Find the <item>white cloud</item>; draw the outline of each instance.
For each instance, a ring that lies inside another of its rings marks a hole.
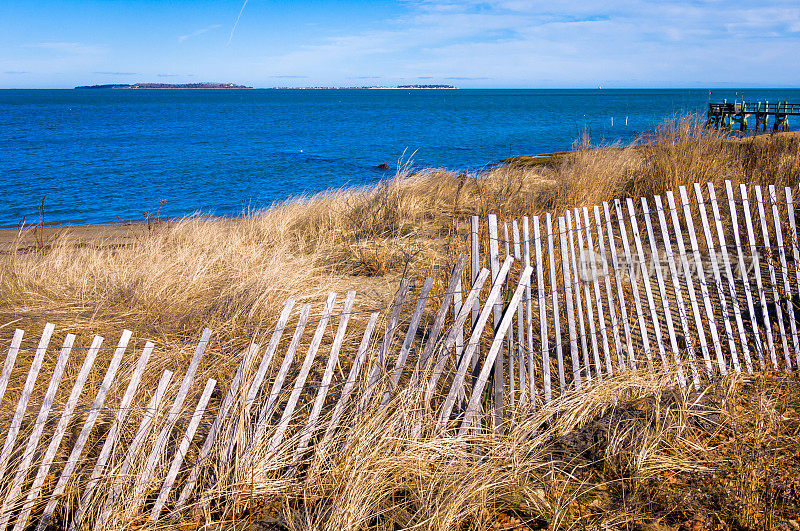
[[[202,28],[188,34],[177,37],[179,42],[183,42],[187,39],[198,36],[218,28],[221,27],[221,24],[216,24],[203,28]]]
[[[740,71],[765,72],[772,67],[755,60],[765,52],[800,45],[800,9],[793,0],[771,0],[754,9],[748,0],[692,2],[669,0],[657,4],[643,0],[544,2],[527,0],[409,0],[406,15],[382,23],[383,29],[344,34],[298,47],[288,53],[265,58],[260,65],[272,71],[314,72],[314,78],[357,76],[368,70],[386,77],[409,77],[430,76],[493,79],[532,86],[542,79],[560,79],[564,85],[642,79],[654,84],[680,83],[686,71],[703,76],[704,84],[731,74],[726,64],[732,60]],[[799,83],[798,73],[784,75],[792,83]]]
[[[34,48],[52,51],[57,53],[73,55],[98,55],[106,51],[103,47],[76,42],[42,42],[33,44],[23,45],[23,47],[30,48]]]

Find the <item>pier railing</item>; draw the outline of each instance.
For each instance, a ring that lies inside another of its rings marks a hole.
[[[800,103],[777,102],[773,103],[766,102],[730,102],[726,100],[720,103],[709,103],[707,118],[707,127],[722,128],[726,129],[738,124],[741,131],[746,131],[750,129],[748,119],[752,117],[755,121],[754,130],[766,130],[769,116],[773,118],[773,131],[784,131],[789,129],[788,116],[800,116]]]
[[[157,521],[178,517],[190,506],[209,503],[219,482],[245,481],[266,463],[293,479],[318,455],[333,455],[348,444],[351,428],[397,407],[397,396],[418,402],[412,411],[434,413],[437,426],[422,433],[421,413],[410,420],[412,437],[448,437],[473,431],[505,431],[522,412],[557,399],[568,390],[586,391],[598,382],[639,371],[670,375],[677,386],[698,390],[733,372],[788,371],[800,368],[798,325],[800,294],[800,256],[792,190],[727,184],[721,198],[711,183],[650,198],[621,200],[565,211],[562,217],[472,218],[468,254],[459,256],[438,306],[426,313],[434,281],[429,278],[416,287],[403,280],[389,309],[354,318],[355,292],[348,292],[340,304],[332,292],[319,311],[288,299],[272,330],[258,335],[237,357],[238,369],[227,383],[199,377],[199,367],[215,336],[204,329],[187,366],[164,369],[156,386],[140,386],[160,347],[123,331],[115,347],[103,347],[104,339],[96,336],[84,349],[73,334],[64,334],[60,351],[49,344],[59,335],[49,323],[38,341],[28,342],[21,329],[12,334],[0,377],[0,399],[14,405],[7,418],[0,457],[0,529],[45,528],[55,520],[71,529],[113,527],[137,519]],[[84,390],[97,365],[103,365],[101,382],[90,381],[91,396]],[[15,366],[21,351],[32,361],[24,368]],[[39,376],[58,351],[52,371]]]

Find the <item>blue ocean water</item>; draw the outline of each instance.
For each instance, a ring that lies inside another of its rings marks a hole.
[[[373,183],[394,173],[377,168],[383,163],[394,169],[401,158],[412,158],[414,167],[442,167],[459,171],[473,171],[495,164],[504,157],[569,149],[586,129],[595,143],[628,142],[664,120],[688,113],[705,113],[707,102],[729,99],[800,101],[800,90],[781,89],[707,90],[288,90],[161,90],[0,90],[0,226],[36,222],[38,205],[44,196],[45,221],[80,220],[72,223],[91,223],[138,219],[157,210],[163,199],[162,216],[179,216],[194,213],[234,216],[298,195],[334,188]]]

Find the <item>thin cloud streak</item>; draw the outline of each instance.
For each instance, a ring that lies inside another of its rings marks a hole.
[[[221,27],[221,24],[216,24],[200,29],[188,34],[184,35],[178,37],[178,41],[182,43],[186,40],[201,35],[218,28]]]
[[[227,45],[230,45],[231,42],[235,31],[241,18],[243,12],[248,2],[248,0],[244,0],[243,4],[239,12],[230,34]]]

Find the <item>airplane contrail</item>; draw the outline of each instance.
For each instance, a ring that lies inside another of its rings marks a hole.
[[[248,2],[248,0],[244,0],[243,4],[238,15],[234,25],[231,31],[227,45],[230,45],[232,39],[235,31],[238,25],[239,21],[246,6]]]

